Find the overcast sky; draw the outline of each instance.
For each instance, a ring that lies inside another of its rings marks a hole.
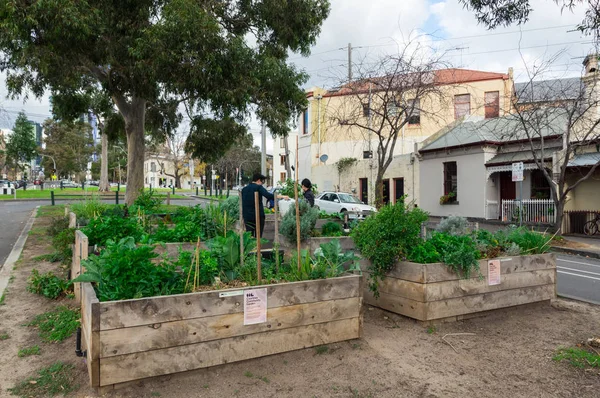
[[[459,4],[458,0],[437,1],[433,0],[331,0],[331,12],[309,57],[291,56],[290,62],[309,73],[311,77],[305,88],[313,86],[331,87],[337,85],[339,77],[347,75],[347,44],[352,43],[354,61],[363,59],[372,60],[384,54],[395,52],[398,43],[418,36],[418,40],[448,54],[445,61],[456,67],[506,73],[509,67],[513,67],[516,81],[527,80],[526,66],[532,68],[560,53],[544,77],[551,78],[581,75],[583,57],[594,50],[590,39],[573,29],[583,18],[586,9],[580,6],[572,12],[560,9],[552,0],[532,0],[533,11],[529,22],[521,26],[515,26],[489,31],[478,25],[474,15]],[[24,105],[22,100],[4,100],[3,105],[11,117],[24,108],[31,120],[42,121],[49,116],[48,97],[39,100],[29,99]],[[251,121],[251,130],[255,135],[255,143],[260,146],[259,127],[257,121]],[[0,97],[6,97],[5,75],[1,75]],[[268,139],[267,149],[272,150],[272,140]],[[5,122],[0,121],[0,127],[7,127]]]

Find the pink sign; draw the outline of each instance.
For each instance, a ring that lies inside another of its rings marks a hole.
[[[499,285],[501,282],[501,264],[500,260],[488,260],[488,285]]]

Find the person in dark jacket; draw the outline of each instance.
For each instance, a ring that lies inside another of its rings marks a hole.
[[[314,207],[315,199],[314,195],[312,191],[312,184],[310,180],[306,178],[304,180],[303,178],[301,185],[302,185],[303,195],[305,200],[309,203],[311,207]]]
[[[263,186],[263,184],[266,179],[264,175],[258,173],[253,175],[252,183],[242,189],[242,214],[247,232],[251,232],[253,237],[256,237],[256,232],[257,218],[260,225],[261,237],[264,231],[265,217],[263,201],[265,197],[268,200],[274,200],[274,194],[268,192]],[[259,214],[257,215],[255,211],[255,192],[259,192]],[[289,199],[289,196],[278,195],[277,198],[282,198]]]

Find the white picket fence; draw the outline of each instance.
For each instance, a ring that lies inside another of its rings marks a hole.
[[[522,221],[532,223],[554,223],[556,218],[554,201],[550,199],[526,199],[522,201]],[[520,210],[519,200],[502,200],[502,212],[501,216],[502,221],[513,222],[518,222]]]

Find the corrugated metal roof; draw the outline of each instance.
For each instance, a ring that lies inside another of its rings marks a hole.
[[[425,151],[448,148],[487,142],[507,143],[507,142],[524,140],[528,138],[526,133],[523,129],[521,121],[517,115],[508,115],[503,117],[473,121],[467,121],[457,125],[430,143],[424,146],[420,151]],[[545,137],[557,135],[561,135],[567,122],[566,111],[557,108],[549,109],[538,110],[530,114],[536,123],[535,127],[540,129],[541,134]]]
[[[583,91],[583,82],[578,76],[574,78],[569,78],[549,80],[524,82],[525,83],[515,83],[515,92],[518,99],[517,103],[522,104],[540,102],[548,102],[570,100],[578,99]]]
[[[600,153],[586,153],[577,155],[568,163],[568,167],[575,167],[592,166],[600,161]]]
[[[528,151],[524,151],[503,153],[499,153],[493,158],[486,162],[486,166],[514,163],[517,162],[522,162],[529,163],[534,162],[533,152],[529,150]],[[549,148],[544,151],[544,160],[551,159],[553,150]],[[536,150],[536,157],[539,161],[542,156],[542,152],[540,150]]]

